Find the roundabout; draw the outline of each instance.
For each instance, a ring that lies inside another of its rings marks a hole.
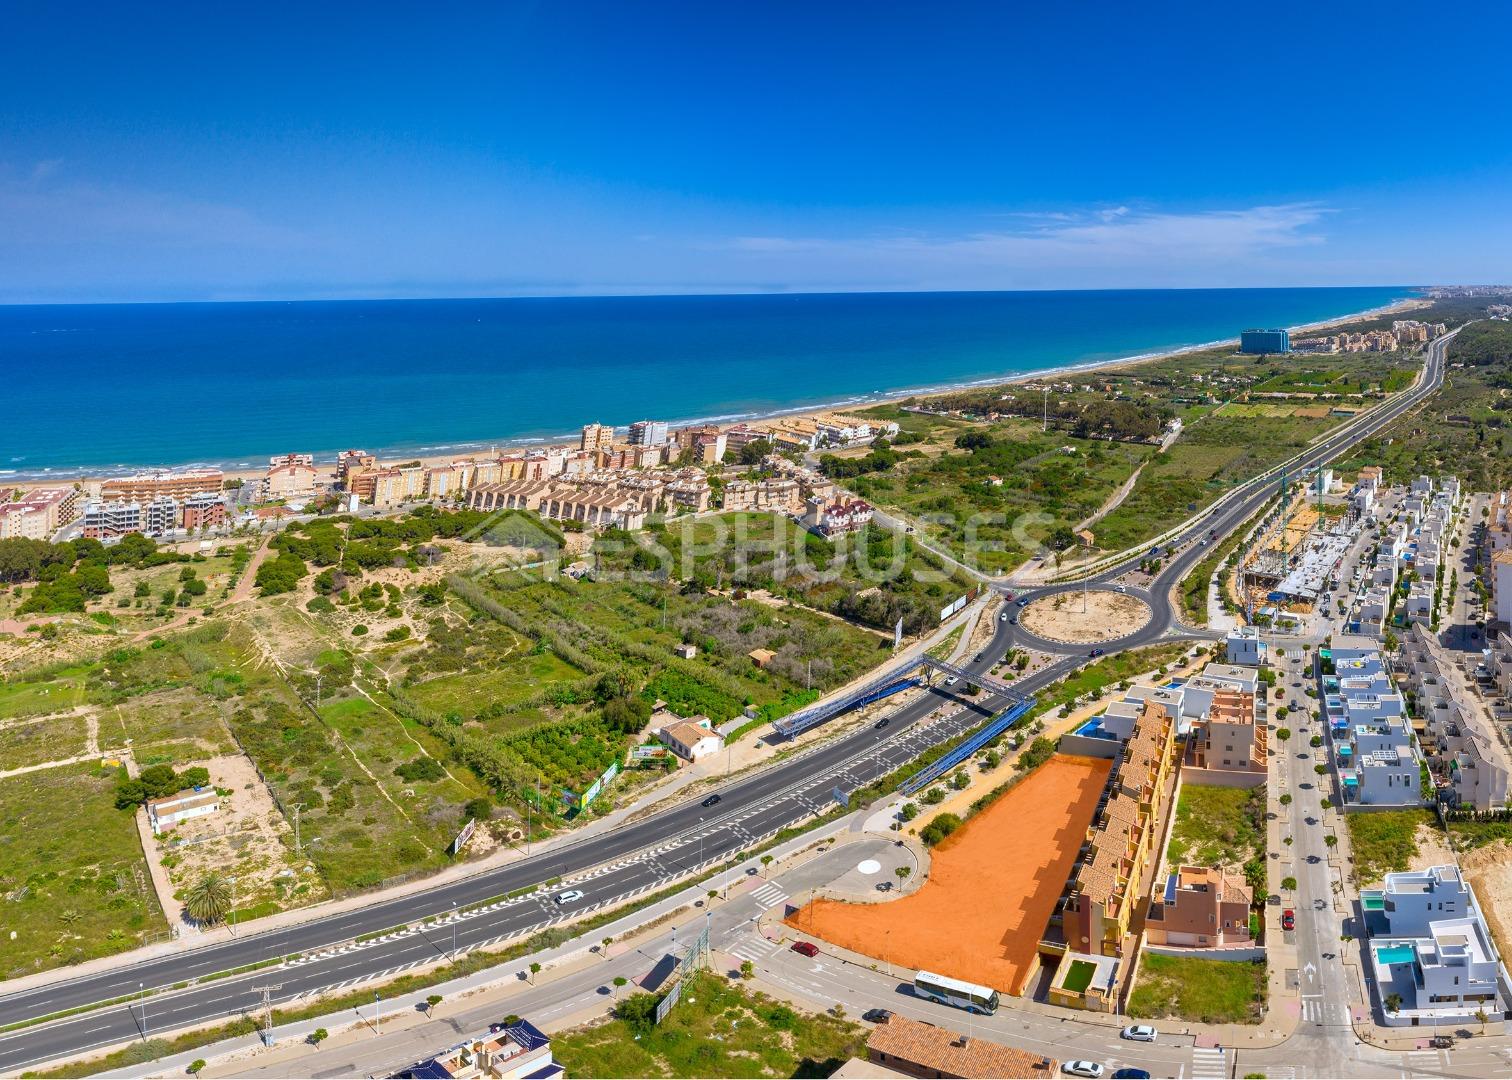
[[[1038,597],[1023,608],[1019,616],[1019,624],[1026,633],[1044,641],[1062,645],[1096,645],[1127,637],[1149,625],[1154,614],[1150,605],[1141,596],[1101,588],[1058,591]]]

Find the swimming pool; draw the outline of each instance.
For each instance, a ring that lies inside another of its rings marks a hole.
[[[1382,946],[1376,948],[1377,963],[1383,966],[1387,965],[1413,963],[1416,959],[1414,946],[1407,944]]]

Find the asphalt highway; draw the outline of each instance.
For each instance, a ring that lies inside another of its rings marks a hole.
[[[273,1002],[289,1001],[440,959],[445,955],[520,935],[664,886],[696,867],[721,860],[834,805],[832,790],[853,791],[907,763],[929,747],[966,731],[1009,703],[990,693],[964,700],[939,686],[911,696],[882,723],[866,726],[729,783],[713,806],[692,800],[599,837],[560,847],[462,880],[309,922],[161,957],[0,997],[0,1026],[138,994],[142,999],[0,1036],[0,1072],[152,1033],[243,1013],[259,1000],[252,987],[278,983]],[[1241,494],[1161,549],[1170,555],[1149,590],[1137,590],[1154,612],[1145,626],[1100,645],[1109,653],[1173,638],[1206,636],[1181,628],[1172,611],[1169,592],[1208,550],[1198,542],[1212,530],[1219,539],[1242,524],[1275,492],[1278,477],[1268,474],[1240,487]],[[1290,471],[1292,476],[1329,459],[1382,428],[1441,385],[1447,336],[1430,344],[1422,379],[1379,412],[1312,447]],[[964,667],[975,675],[987,673],[1013,644],[1066,653],[1067,646],[1037,640],[1016,625],[999,621],[992,642]],[[539,893],[455,916],[455,910],[558,878],[586,895],[568,908]],[[1087,661],[1081,648],[1013,685],[1016,691],[1032,695]],[[297,954],[299,961],[186,989],[150,994],[198,977]],[[435,916],[442,920],[429,928],[353,945],[354,938]],[[1135,556],[1094,576],[1086,587],[1107,589],[1140,560]],[[1030,598],[1081,588],[1080,583],[1033,588]]]

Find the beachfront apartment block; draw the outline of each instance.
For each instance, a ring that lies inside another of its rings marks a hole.
[[[197,531],[224,525],[228,518],[227,498],[224,494],[201,493],[180,499],[163,497],[148,501],[109,501],[101,499],[89,499],[84,502],[82,531],[85,537],[110,543],[129,533],[139,533],[152,537],[164,536],[177,530]]]
[[[130,476],[113,478],[98,482],[97,497],[106,501],[144,502],[162,498],[183,498],[191,495],[219,493],[224,490],[224,472],[219,469],[191,469],[187,470],[159,470],[140,473]]]
[[[1445,864],[1414,871],[1388,873],[1381,889],[1361,890],[1360,902],[1368,937],[1365,953],[1384,1013],[1384,1022],[1391,1026],[1450,1024],[1472,1022],[1479,1011],[1496,1017],[1506,1005],[1499,986],[1507,978],[1476,899],[1457,866]]]
[[[318,472],[309,459],[311,455],[289,454],[273,460],[263,480],[263,498],[268,501],[302,502],[314,498]]]
[[[1157,887],[1146,915],[1145,931],[1148,944],[1159,946],[1199,948],[1221,948],[1247,946],[1253,943],[1249,917],[1253,894],[1243,875],[1226,869],[1183,865],[1173,869]]]
[[[50,538],[53,531],[48,526],[46,512],[37,508],[15,504],[0,505],[0,540],[9,539],[26,539],[44,541]]]
[[[1240,353],[1258,355],[1286,354],[1291,351],[1289,331],[1283,329],[1250,329],[1240,332]]]
[[[0,538],[19,537],[46,539],[59,528],[72,522],[80,516],[82,494],[77,488],[69,486],[37,488],[22,492],[0,506]]]
[[[614,441],[614,430],[612,426],[595,423],[591,423],[583,426],[581,430],[579,449],[590,454],[611,449]]]
[[[641,420],[633,423],[629,426],[627,439],[631,445],[646,447],[661,447],[669,442],[670,431],[668,423],[664,421]]]

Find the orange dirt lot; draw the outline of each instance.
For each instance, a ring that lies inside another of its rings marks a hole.
[[[916,893],[884,904],[857,904],[821,899],[795,912],[787,921],[791,926],[846,949],[909,967],[983,984],[1008,993],[1019,993],[1031,971],[1037,947],[1078,854],[1112,764],[1107,760],[1057,754],[933,850],[930,877]]]

